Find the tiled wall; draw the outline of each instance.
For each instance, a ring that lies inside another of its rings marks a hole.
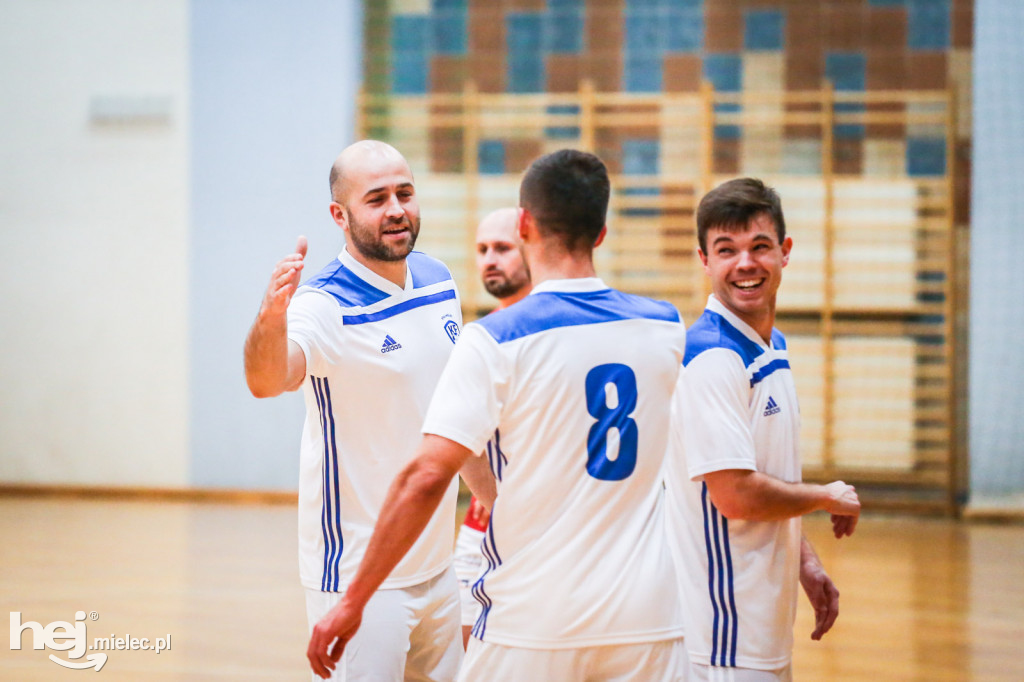
[[[958,180],[958,223],[965,223],[968,205],[971,52],[973,0],[391,0],[366,3],[366,83],[369,91],[405,95],[460,91],[470,78],[483,93],[575,92],[582,78],[592,80],[598,92],[694,92],[705,79],[719,91],[814,90],[827,78],[837,91],[955,89],[959,95],[959,138],[955,163]],[[943,175],[948,161],[941,129],[895,123],[836,126],[836,172],[871,175]],[[798,126],[761,130],[722,125],[716,129],[716,171],[721,173],[817,171],[819,132]],[[639,173],[656,173],[665,140],[612,140],[611,165]],[[518,171],[539,144],[484,139],[479,155],[482,172]],[[445,147],[457,148],[461,141],[431,139],[428,145],[436,158]],[[559,128],[545,130],[547,141],[559,139]],[[856,110],[861,104],[839,104],[837,112]],[[719,111],[737,110],[742,104],[719,104]]]

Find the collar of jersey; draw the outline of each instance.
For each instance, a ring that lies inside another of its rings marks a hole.
[[[343,247],[338,256],[340,262],[357,276],[379,290],[392,295],[412,290],[413,285],[410,268],[406,262],[406,279],[404,287],[399,287],[393,282],[377,274],[359,262]]]
[[[546,280],[533,287],[530,295],[546,292],[573,293],[583,293],[610,289],[599,277],[586,277],[584,278],[558,279]]]
[[[762,337],[746,323],[732,312],[713,295],[715,294],[710,294],[707,303],[706,308],[722,316],[746,337],[757,344],[761,347],[774,349],[774,343],[770,345],[766,344]]]

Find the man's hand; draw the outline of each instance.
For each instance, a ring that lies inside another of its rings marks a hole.
[[[801,544],[800,582],[815,613],[815,628],[811,635],[812,640],[820,640],[831,628],[839,614],[839,591],[825,571],[819,559],[808,541],[804,537]]]
[[[351,606],[344,598],[314,626],[307,651],[307,657],[315,674],[325,679],[330,677],[348,642],[356,633],[361,623],[362,608]]]
[[[831,515],[834,536],[838,539],[853,534],[857,524],[861,507],[858,496],[854,487],[841,481],[835,481],[824,486],[830,498],[826,509]]]
[[[490,515],[486,507],[474,497],[472,497],[467,512],[467,516],[479,527],[487,527]]]
[[[272,272],[271,279],[261,306],[260,314],[273,316],[284,315],[291,299],[298,287],[308,245],[306,237],[298,236],[296,251],[279,261]]]

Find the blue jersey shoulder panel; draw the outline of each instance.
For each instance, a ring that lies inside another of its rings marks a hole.
[[[452,277],[447,267],[440,261],[421,252],[413,251],[407,257],[407,266],[410,270],[414,288],[420,288],[441,282],[450,281]]]
[[[319,273],[302,285],[321,290],[333,296],[343,307],[357,307],[368,306],[388,298],[388,294],[374,287],[356,275],[342,264],[339,260],[335,259],[322,269]]]
[[[786,350],[786,341],[784,336],[778,329],[772,328],[772,342],[774,347],[779,350]]]
[[[745,367],[749,367],[764,351],[762,347],[748,338],[721,315],[711,310],[705,310],[699,319],[687,331],[686,349],[683,362],[685,366],[704,351],[716,348],[724,348],[736,352],[741,358]]]
[[[477,321],[500,344],[555,328],[610,322],[631,319],[647,319],[680,322],[678,313],[672,304],[609,289],[596,291],[580,292],[540,292],[529,295],[521,301],[506,309],[497,311]]]

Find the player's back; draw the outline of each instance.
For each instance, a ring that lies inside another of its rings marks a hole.
[[[681,616],[672,585],[673,569],[664,544],[662,470],[669,423],[669,403],[684,352],[685,331],[673,305],[611,290],[596,279],[546,281],[520,303],[467,327],[467,335],[485,335],[471,340],[496,358],[494,399],[499,409],[498,430],[488,457],[501,482],[484,548],[489,567],[474,589],[485,608],[473,634],[486,641],[515,646],[554,648],[662,640],[681,636]]]

